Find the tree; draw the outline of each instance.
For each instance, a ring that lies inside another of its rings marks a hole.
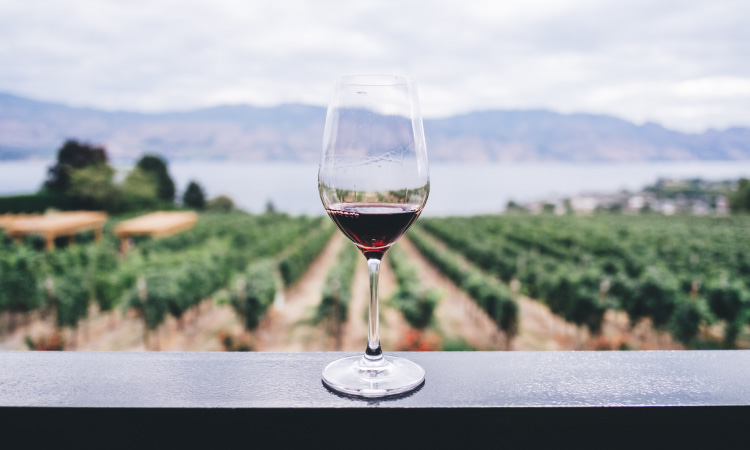
[[[70,170],[68,174],[69,179],[67,188],[64,195],[70,198],[70,206],[77,209],[85,209],[96,210],[101,209],[112,210],[118,195],[113,179],[115,171],[112,167],[106,164],[97,164],[82,168]]]
[[[125,211],[148,209],[158,207],[159,201],[158,194],[158,185],[157,176],[152,172],[146,171],[136,166],[125,178],[120,186],[120,210]]]
[[[506,205],[506,212],[511,213],[518,213],[527,212],[527,209],[519,204],[512,200],[509,200]]]
[[[153,174],[155,178],[157,186],[157,195],[160,200],[170,203],[174,202],[175,196],[175,186],[173,181],[168,172],[167,165],[165,161],[161,157],[154,155],[144,155],[136,164],[137,168],[145,172]]]
[[[731,211],[737,213],[739,212],[750,213],[750,180],[745,178],[739,179],[737,190],[732,193],[729,198]]]
[[[92,166],[107,165],[108,159],[104,147],[91,145],[71,139],[66,141],[62,147],[58,150],[57,162],[48,169],[47,179],[43,188],[52,193],[63,194],[67,191],[70,185],[72,171],[76,169],[81,169]]]
[[[183,196],[183,204],[187,207],[200,210],[205,209],[206,203],[205,197],[205,193],[203,189],[199,184],[194,181],[191,181],[188,186]]]
[[[225,212],[230,212],[235,209],[235,205],[233,200],[229,197],[225,195],[220,195],[212,199],[207,202],[207,208],[212,211]]]

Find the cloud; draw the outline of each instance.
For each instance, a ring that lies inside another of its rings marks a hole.
[[[696,100],[732,98],[742,98],[747,101],[750,96],[750,77],[743,78],[737,77],[716,76],[687,80],[677,84],[674,88],[675,95],[691,100]]]
[[[355,73],[396,73],[412,75],[419,81],[423,114],[437,117],[479,109],[546,108],[564,112],[608,113],[639,122],[656,121],[685,131],[750,124],[750,111],[740,103],[746,102],[747,75],[750,71],[750,29],[743,22],[750,12],[747,1],[613,1],[439,2],[365,2],[284,0],[276,2],[212,1],[21,1],[0,1],[0,90],[42,99],[110,109],[158,111],[243,102],[265,105],[293,102],[326,104],[333,77]]]

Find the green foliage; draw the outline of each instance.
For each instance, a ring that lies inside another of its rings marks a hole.
[[[89,304],[93,296],[103,311],[111,310],[120,301],[124,286],[120,276],[120,270],[115,241],[107,240],[100,244],[84,245],[57,250],[47,255],[45,262],[40,270],[45,278],[45,289],[51,306],[56,309],[58,327],[75,327],[81,319],[87,317]]]
[[[419,227],[413,227],[409,232],[409,237],[423,255],[429,259],[438,269],[475,300],[478,305],[485,310],[498,327],[510,336],[515,335],[518,330],[518,306],[507,287],[499,282],[493,277],[485,274],[474,267],[468,266],[451,250],[443,247],[438,244]]]
[[[89,277],[79,266],[71,270],[67,270],[64,276],[53,277],[53,295],[52,302],[56,308],[57,316],[57,325],[60,327],[66,327],[75,328],[80,320],[87,316],[90,297],[90,288]]]
[[[69,182],[65,194],[69,199],[74,208],[78,209],[93,210],[112,210],[112,206],[116,203],[118,195],[117,189],[113,181],[115,170],[110,166],[106,164],[97,164],[78,169],[71,169],[69,172]]]
[[[750,179],[743,178],[739,180],[737,188],[730,196],[729,201],[732,212],[745,213],[750,213]]]
[[[201,210],[205,209],[206,205],[205,193],[203,189],[199,184],[194,181],[191,181],[188,186],[183,196],[183,203],[185,207],[194,209]]]
[[[509,213],[516,213],[516,214],[529,212],[527,210],[527,209],[512,200],[511,200],[507,202],[506,207],[506,212]]]
[[[665,327],[678,301],[679,288],[677,280],[673,274],[664,268],[652,266],[640,277],[633,297],[630,303],[622,305],[634,323],[641,318],[650,316],[655,327]]]
[[[352,284],[357,263],[360,262],[360,253],[356,247],[346,242],[339,253],[337,263],[333,265],[326,278],[321,300],[316,309],[315,322],[327,321],[329,325],[329,329],[338,330],[341,323],[345,322],[348,315],[348,309],[352,294]]]
[[[87,246],[90,256],[90,263],[88,267],[89,276],[92,284],[93,295],[99,306],[101,311],[111,311],[119,302],[130,278],[120,271],[118,253],[116,245],[113,241],[106,241],[100,244]]]
[[[444,340],[442,344],[442,351],[473,351],[478,350],[462,339],[458,339],[454,339]]]
[[[708,305],[712,313],[720,319],[725,321],[724,346],[728,348],[733,348],[739,333],[744,325],[747,318],[750,313],[750,294],[747,287],[738,281],[731,282],[725,281],[712,281],[706,288],[706,294],[708,301]]]
[[[750,312],[747,298],[750,270],[750,239],[746,231],[750,223],[747,217],[706,217],[620,216],[598,215],[594,217],[556,216],[505,215],[462,218],[422,219],[420,225],[480,268],[504,281],[519,279],[522,292],[549,304],[554,312],[569,320],[595,330],[605,308],[620,308],[627,311],[633,323],[648,316],[658,328],[670,330],[679,339],[692,345],[703,345],[691,337],[702,324],[710,323],[715,315],[726,322],[725,345],[730,346]],[[462,276],[455,274],[456,268],[449,265],[443,268],[459,285]],[[693,306],[683,306],[687,302],[695,302]]]
[[[116,274],[99,272],[95,274],[92,280],[94,297],[98,304],[101,311],[109,311],[113,310],[121,298],[123,291],[123,285],[120,277]]]
[[[600,329],[606,307],[601,300],[600,284],[603,276],[594,270],[583,271],[563,265],[554,276],[548,281],[543,295],[552,311],[569,321],[578,325],[587,327],[596,334]]]
[[[56,163],[49,168],[47,179],[44,185],[44,189],[48,192],[60,195],[66,194],[71,182],[71,171],[94,166],[106,166],[108,161],[106,150],[102,147],[94,146],[74,140],[67,140],[59,150]]]
[[[398,282],[398,288],[391,299],[393,305],[400,310],[406,320],[412,328],[420,330],[427,328],[433,322],[434,311],[442,295],[439,291],[425,287],[420,283],[417,268],[407,260],[406,255],[397,247],[392,247],[388,253],[388,258]]]
[[[237,313],[243,318],[244,326],[248,331],[252,331],[258,327],[261,319],[273,301],[276,293],[276,270],[274,262],[270,259],[263,259],[250,264],[245,272],[236,277],[234,288],[231,293],[231,303]]]
[[[315,258],[323,249],[330,239],[333,229],[327,222],[324,227],[311,231],[309,237],[306,237],[303,242],[293,248],[292,251],[286,254],[279,263],[279,269],[285,285],[289,286],[300,278]]]
[[[58,160],[49,170],[43,191],[44,197],[34,198],[30,206],[23,209],[40,212],[50,206],[65,209],[103,210],[113,213],[148,210],[166,207],[174,202],[175,188],[164,161],[157,156],[147,155],[141,158],[120,185],[114,183],[115,171],[108,163],[105,148],[96,147],[70,140],[65,143],[58,153]],[[22,210],[10,200],[11,204],[7,210]],[[0,199],[0,211],[6,208]]]
[[[217,214],[203,214],[193,229],[162,239],[141,241],[123,260],[118,256],[117,239],[106,233],[102,243],[91,243],[57,250],[44,254],[5,240],[0,242],[0,311],[24,312],[43,307],[47,298],[50,306],[56,309],[59,326],[74,327],[87,313],[90,300],[95,299],[104,312],[119,307],[131,307],[139,311],[149,329],[154,329],[170,314],[177,317],[230,283],[231,279],[242,276],[248,280],[247,291],[252,311],[245,320],[249,328],[257,325],[257,321],[273,299],[275,288],[274,275],[267,275],[276,271],[272,258],[299,241],[304,234],[320,228],[321,218],[291,218],[283,214],[252,215],[243,213]]]
[[[412,284],[398,289],[394,294],[392,298],[393,304],[399,309],[410,326],[415,329],[425,329],[432,323],[435,309],[442,296],[441,292],[431,289],[418,288]]]
[[[741,282],[735,281],[731,283],[727,282],[713,281],[708,284],[705,288],[709,306],[712,312],[720,319],[727,321],[732,321],[739,317],[749,301],[747,289]]]
[[[233,200],[229,197],[225,195],[221,195],[209,200],[207,203],[207,208],[209,211],[224,212],[230,212],[235,209],[235,205]]]
[[[0,197],[0,214],[11,213],[42,213],[49,209],[60,209],[58,210],[70,209],[69,199],[60,195],[45,193],[36,193],[38,194],[20,195],[14,196]]]
[[[40,275],[40,269],[42,262],[40,255],[25,248],[21,248],[15,252],[3,251],[0,255],[0,312],[6,311],[15,312],[26,312],[31,311],[41,306],[43,302],[43,297],[41,287],[42,280]]]
[[[669,325],[672,336],[684,343],[688,346],[698,335],[700,330],[700,326],[704,319],[704,314],[701,310],[697,302],[691,301],[683,301],[676,306],[675,310],[670,319]]]
[[[153,330],[164,321],[167,315],[170,301],[175,302],[181,302],[180,293],[180,287],[178,281],[178,275],[174,272],[165,270],[138,279],[137,285],[132,288],[129,293],[128,306],[135,309],[140,313],[144,320],[148,329]]]
[[[159,185],[158,180],[154,174],[138,167],[130,171],[121,184],[119,193],[120,197],[117,201],[119,201],[118,210],[123,211],[129,211],[147,209],[156,209],[161,203],[158,194]]]
[[[163,202],[170,203],[174,202],[175,194],[175,185],[168,172],[167,164],[160,156],[154,155],[144,155],[136,164],[136,169],[146,173],[153,177],[156,191],[156,198]]]

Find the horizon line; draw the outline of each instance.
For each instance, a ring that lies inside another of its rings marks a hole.
[[[182,108],[162,110],[135,110],[71,104],[63,101],[56,101],[46,100],[10,92],[0,89],[0,96],[12,97],[21,100],[73,109],[88,110],[111,114],[132,114],[148,116],[155,116],[173,114],[186,114],[225,107],[246,107],[258,109],[272,109],[287,106],[293,106],[312,107],[326,109],[327,105],[296,102],[283,102],[270,105],[257,105],[249,103],[223,103],[206,106],[198,106],[190,108]],[[579,115],[610,118],[622,121],[640,127],[655,125],[668,130],[686,134],[700,135],[710,131],[725,131],[733,129],[741,129],[750,128],[750,124],[740,125],[731,125],[721,128],[707,126],[700,131],[685,131],[673,128],[668,128],[658,121],[648,120],[641,123],[608,113],[582,111],[572,112],[565,112],[543,107],[530,107],[528,108],[483,108],[454,113],[450,115],[423,116],[423,120],[441,120],[476,114],[499,112],[536,112],[549,113],[562,116],[575,116]]]

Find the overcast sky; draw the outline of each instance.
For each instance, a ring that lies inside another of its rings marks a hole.
[[[0,0],[0,91],[39,99],[114,110],[163,111],[241,102],[265,106],[293,102],[326,105],[333,77],[358,73],[392,73],[410,75],[418,80],[423,114],[429,118],[476,110],[543,108],[565,113],[576,112],[607,113],[640,123],[653,120],[671,128],[690,131],[750,125],[750,0],[715,0],[485,1],[428,2],[403,0],[391,2],[339,1],[242,1],[132,0],[126,1]]]

